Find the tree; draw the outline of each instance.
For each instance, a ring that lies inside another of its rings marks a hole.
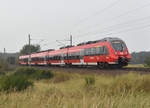
[[[150,57],[146,57],[145,59],[145,63],[146,67],[150,67]]]
[[[7,62],[12,65],[14,65],[18,62],[17,61],[16,57],[13,57],[11,56],[7,58]]]
[[[0,62],[0,72],[5,72],[9,70],[9,65],[6,59],[2,59]]]
[[[31,46],[27,45],[24,45],[22,49],[20,50],[20,54],[23,55],[28,55],[26,54],[37,52],[41,50],[41,49],[40,45],[29,45]]]

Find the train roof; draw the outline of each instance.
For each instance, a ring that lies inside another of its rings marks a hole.
[[[33,53],[32,54],[45,52],[51,51],[55,51],[55,49],[50,49],[46,50],[40,51]]]
[[[18,57],[21,58],[19,59],[29,58],[29,55],[23,55]]]
[[[63,52],[67,52],[68,49],[73,51],[74,50],[78,51],[75,49],[81,49],[91,47],[89,46],[93,44],[94,45],[99,43],[100,42],[110,42],[114,40],[122,40],[120,38],[112,37],[107,37],[100,40],[90,41],[80,43],[75,46],[68,46],[70,45],[62,47],[59,49],[58,50],[50,49],[43,51],[32,53],[31,55],[37,56],[40,55],[40,56],[45,55],[45,52],[49,53],[51,55],[56,54],[56,55],[61,53],[61,50]],[[24,57],[29,57],[25,55]]]
[[[76,45],[79,46],[90,44],[102,42],[108,41],[109,42],[115,40],[122,40],[120,38],[112,37],[107,37],[100,40],[97,40],[93,41],[83,42]]]

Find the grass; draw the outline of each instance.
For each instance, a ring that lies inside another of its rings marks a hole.
[[[129,67],[130,69],[130,67],[137,68],[145,68],[145,66],[143,65],[130,65],[130,64],[127,66],[125,67]]]
[[[113,76],[95,75],[82,75],[70,73],[61,73],[57,72],[52,79],[43,80],[34,82],[34,86],[33,88],[29,88],[24,91],[20,92],[11,92],[8,94],[4,92],[0,92],[0,108],[150,108],[150,75],[128,74],[119,76],[111,77]],[[86,77],[88,80],[88,85],[91,80],[92,83],[90,83],[93,86],[86,87],[87,82]]]

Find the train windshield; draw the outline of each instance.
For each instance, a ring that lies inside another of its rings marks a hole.
[[[114,41],[110,42],[112,43],[112,47],[117,51],[123,52],[123,50],[126,50],[126,46],[124,42],[119,40]]]

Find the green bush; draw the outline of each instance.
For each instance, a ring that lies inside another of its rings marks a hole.
[[[4,72],[0,72],[0,75],[5,75],[5,73]]]
[[[21,67],[22,68],[17,68],[14,74],[15,75],[19,75],[20,76],[25,75],[30,76],[34,74],[34,72],[35,74],[37,70],[35,68]]]
[[[9,70],[9,66],[8,62],[4,59],[3,58],[0,62],[0,71],[5,72]]]
[[[22,76],[23,77],[12,75],[8,75],[10,76],[4,76],[0,78],[0,91],[8,91],[6,92],[13,91],[18,91],[25,90],[27,87],[32,86],[33,86],[33,83],[32,82],[27,80],[27,78],[26,78]]]
[[[95,76],[91,75],[93,76],[89,76],[85,77],[85,85],[88,86],[95,85],[96,79],[95,81]]]
[[[29,79],[39,80],[44,79],[48,79],[53,77],[54,76],[52,72],[49,70],[42,70],[30,67],[26,68],[22,67],[22,68],[15,69],[17,70],[15,71],[14,75],[19,76],[24,76],[28,78]]]
[[[31,78],[37,80],[45,79],[49,79],[53,77],[54,76],[52,72],[48,70],[36,70],[35,74],[34,72],[32,76],[31,74]]]

